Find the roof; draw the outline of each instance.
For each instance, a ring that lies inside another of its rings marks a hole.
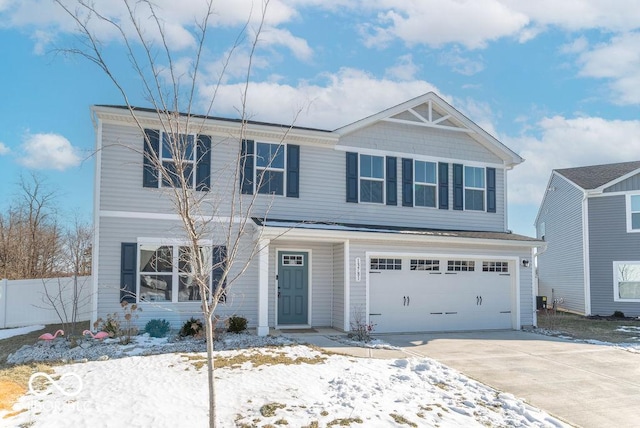
[[[225,122],[239,124],[244,123],[254,125],[268,126],[282,128],[315,131],[331,133],[331,130],[317,128],[296,126],[282,124],[248,120],[245,120],[237,118],[229,118],[214,116],[195,114],[191,114],[180,112],[180,116],[202,119],[208,119]],[[125,110],[129,113],[129,107],[121,105],[109,105],[99,104],[94,106],[96,107],[109,108]],[[157,110],[150,108],[132,106],[131,108],[133,111],[149,113],[157,113]]]
[[[469,231],[436,229],[426,228],[404,227],[381,225],[372,225],[345,223],[304,221],[276,219],[269,219],[251,218],[258,226],[296,229],[319,230],[326,230],[352,232],[369,232],[391,234],[432,237],[453,238],[464,238],[486,240],[494,240],[524,242],[533,243],[544,242],[535,238],[507,232]]]
[[[553,170],[557,173],[561,175],[585,190],[591,190],[596,189],[614,181],[636,170],[640,170],[640,161],[596,165],[579,167]]]

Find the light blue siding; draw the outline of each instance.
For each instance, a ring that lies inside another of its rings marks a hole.
[[[538,257],[538,295],[547,296],[549,306],[553,298],[562,300],[559,307],[579,313],[585,313],[584,276],[583,223],[582,202],[583,192],[560,176],[554,175],[549,185],[536,225],[539,233],[540,223],[545,222],[545,239],[548,248]]]
[[[614,311],[621,311],[627,316],[640,317],[640,302],[614,302],[613,267],[613,261],[640,261],[640,233],[627,233],[626,222],[626,203],[624,195],[614,195],[589,199],[589,230],[591,299],[592,313],[598,315],[612,315]]]

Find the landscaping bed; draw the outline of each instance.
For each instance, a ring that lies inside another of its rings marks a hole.
[[[581,340],[606,342],[613,343],[640,343],[640,319],[621,316],[592,316],[588,317],[561,311],[545,310],[547,311],[538,311],[538,329],[556,335],[562,335]]]

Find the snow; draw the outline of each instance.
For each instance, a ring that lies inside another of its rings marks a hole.
[[[43,329],[45,325],[32,325],[34,326],[20,327],[18,328],[0,329],[0,340],[9,338],[14,336],[26,334],[35,331]]]
[[[302,427],[316,421],[322,426],[339,419],[350,419],[353,426],[376,427],[399,426],[401,418],[418,426],[479,426],[565,427],[561,421],[509,394],[499,392],[475,381],[429,358],[367,359],[324,353],[320,350],[283,339],[265,343],[263,338],[250,335],[226,335],[215,353],[219,367],[215,371],[219,423],[220,427],[280,425],[284,419],[291,427]],[[47,382],[48,390],[31,392],[20,398],[13,410],[17,415],[0,420],[0,426],[64,427],[73,426],[119,426],[146,427],[207,426],[207,375],[203,352],[174,352],[147,356],[140,355],[56,366],[56,385]],[[129,351],[133,353],[165,347],[166,342],[143,337]],[[271,403],[272,415],[260,409]],[[232,359],[236,365],[224,365]]]

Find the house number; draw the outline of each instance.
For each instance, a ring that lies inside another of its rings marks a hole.
[[[356,282],[360,282],[361,280],[361,259],[358,257],[356,257],[355,260],[355,278]]]

